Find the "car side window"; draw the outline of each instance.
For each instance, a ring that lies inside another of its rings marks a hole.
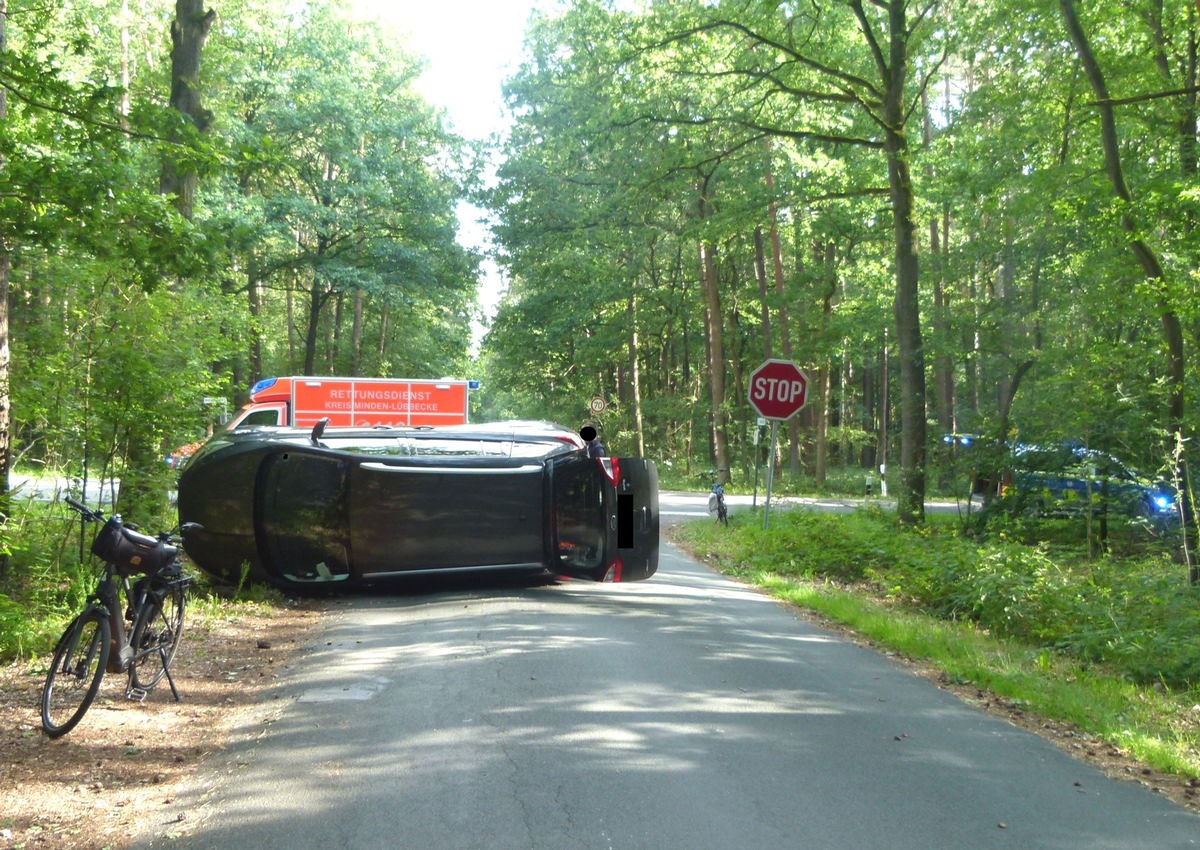
[[[553,493],[555,520],[555,548],[557,556],[562,565],[569,568],[591,569],[603,565],[605,555],[605,531],[603,493],[599,468],[594,460],[581,458],[569,458],[554,464]]]
[[[266,459],[264,473],[264,486],[260,488],[258,519],[270,561],[268,569],[291,580],[315,582],[345,580],[349,575],[346,512],[347,463],[341,459],[299,452],[283,452]]]
[[[280,411],[276,409],[255,410],[249,414],[239,423],[239,427],[244,426],[257,427],[268,426],[277,426],[281,424],[280,419]]]

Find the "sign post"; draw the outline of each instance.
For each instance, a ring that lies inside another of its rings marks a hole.
[[[757,508],[757,498],[760,464],[760,455],[759,446],[763,435],[762,432],[767,423],[766,419],[760,416],[757,420],[753,436],[753,443],[755,456],[754,463],[755,476],[752,508]]]
[[[764,531],[768,528],[778,434],[778,423],[789,419],[806,405],[808,377],[793,361],[768,359],[751,373],[748,400],[761,417],[771,420],[771,436],[763,524]]]

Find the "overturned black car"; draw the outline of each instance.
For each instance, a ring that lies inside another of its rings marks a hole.
[[[356,585],[385,578],[455,571],[532,571],[597,581],[634,581],[649,578],[657,570],[659,539],[658,483],[655,463],[642,458],[590,458],[579,434],[548,423],[510,421],[489,424],[423,428],[246,428],[215,436],[196,453],[181,475],[178,488],[179,521],[202,526],[184,535],[185,550],[200,569],[224,580],[238,583],[244,576],[291,591]]]

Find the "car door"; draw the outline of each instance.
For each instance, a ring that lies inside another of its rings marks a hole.
[[[647,579],[657,571],[660,527],[657,470],[654,462],[644,458],[618,458],[617,509],[617,550],[621,563],[621,581],[634,581]]]
[[[345,581],[352,577],[346,526],[346,484],[351,462],[346,459],[297,448],[270,452],[259,469],[256,505],[256,516],[260,549],[265,570],[276,581],[301,584]]]
[[[634,581],[650,577],[658,569],[659,517],[657,475],[654,463],[643,458],[589,458],[580,453],[556,457],[550,463],[550,504],[552,569],[560,575],[597,581]]]

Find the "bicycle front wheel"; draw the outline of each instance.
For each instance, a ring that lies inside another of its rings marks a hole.
[[[130,686],[145,691],[156,686],[166,673],[178,647],[183,631],[186,597],[185,588],[182,583],[174,583],[161,591],[151,590],[146,596],[140,608],[132,631],[131,642],[135,654],[130,669]]]
[[[90,608],[75,618],[58,642],[42,693],[41,710],[43,728],[50,737],[55,738],[67,733],[77,725],[92,703],[99,689],[106,667],[110,650],[111,627],[104,610]]]

